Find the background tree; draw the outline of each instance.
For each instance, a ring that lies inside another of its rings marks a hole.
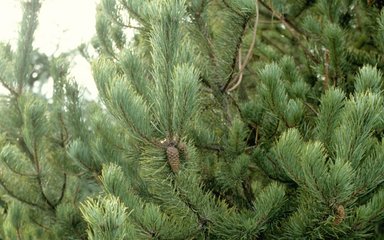
[[[101,112],[96,110],[94,103],[84,101],[76,84],[67,78],[69,63],[65,56],[53,57],[42,54],[33,48],[33,36],[38,23],[38,15],[41,4],[38,0],[23,1],[23,16],[16,52],[8,45],[3,44],[0,48],[0,83],[9,93],[0,96],[0,180],[2,211],[1,238],[10,239],[86,239],[85,225],[78,208],[79,202],[99,190],[96,177],[101,170],[101,166],[90,152],[90,146],[89,141],[92,135],[92,127],[90,123],[91,113]],[[49,80],[53,80],[53,97],[49,100],[38,90]]]

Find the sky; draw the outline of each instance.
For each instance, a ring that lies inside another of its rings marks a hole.
[[[58,55],[63,52],[74,49],[82,43],[87,43],[95,34],[95,21],[96,7],[98,0],[42,0],[42,5],[39,16],[39,25],[35,33],[34,47],[40,51],[48,55]],[[10,43],[15,48],[18,36],[19,25],[22,15],[20,0],[0,0],[0,41]],[[97,95],[97,90],[92,77],[89,63],[79,55],[73,59],[70,77],[74,78],[84,90],[84,96],[95,99]],[[44,89],[48,96],[53,84],[51,81]]]

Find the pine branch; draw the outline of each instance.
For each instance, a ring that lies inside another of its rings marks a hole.
[[[52,210],[56,209],[55,208],[55,205],[51,203],[51,202],[47,197],[44,191],[41,176],[41,170],[39,161],[39,157],[37,151],[37,145],[35,141],[33,144],[33,160],[35,164],[35,169],[37,173],[37,179],[40,190],[41,195],[46,203],[47,203]]]
[[[243,17],[243,15],[240,11],[239,13],[236,9],[233,9],[227,1],[228,0],[222,0],[223,4],[232,11],[236,13],[238,16]]]
[[[196,144],[195,143],[196,147],[203,149],[209,150],[212,151],[220,152],[224,151],[224,148],[220,145],[213,145],[215,144],[207,145],[201,145],[197,143]]]
[[[313,1],[306,1],[306,3],[301,8],[293,17],[294,18],[299,18],[303,12],[304,12],[315,4],[316,0],[311,0]]]
[[[324,91],[328,90],[329,86],[329,74],[330,58],[330,54],[328,49],[326,49],[324,55],[325,56],[324,63],[324,78],[323,87]]]
[[[258,0],[255,0],[256,13],[255,22],[253,28],[252,42],[251,43],[246,56],[244,62],[239,70],[240,72],[244,72],[243,71],[245,67],[249,62],[251,58],[254,48],[255,43],[256,41],[256,37],[257,29],[259,21],[259,15]]]
[[[246,31],[246,27],[249,20],[249,17],[243,17],[243,23],[241,27],[242,31],[241,31],[242,33],[240,34],[236,45],[235,52],[232,62],[231,72],[225,84],[221,89],[222,94],[223,93],[226,92],[233,78],[233,75],[235,71],[237,59],[238,54],[237,54],[241,46],[243,37]]]
[[[31,206],[34,207],[38,208],[45,211],[46,209],[43,207],[35,203],[29,201],[18,196],[9,189],[1,179],[0,178],[0,183],[1,187],[5,190],[8,195],[17,200],[21,202]]]
[[[18,228],[17,226],[16,231],[17,240],[22,240],[23,239],[21,235],[21,232],[19,226]]]
[[[241,119],[245,119],[242,113],[242,111],[239,105],[234,97],[229,93],[227,94],[232,101],[232,102],[234,105],[236,109],[240,115]]]
[[[177,193],[180,198],[192,212],[196,215],[199,222],[200,223],[199,226],[200,227],[196,232],[204,231],[205,235],[206,237],[208,233],[209,224],[213,222],[212,221],[203,217],[199,211],[198,210],[196,206],[194,206],[185,194],[182,194],[183,191],[179,189],[178,189]],[[177,188],[177,186],[173,186],[176,188]]]
[[[303,32],[300,31],[291,21],[287,19],[280,13],[275,10],[270,6],[262,0],[260,0],[260,4],[264,6],[271,14],[279,19],[289,31],[292,35],[297,41],[299,45],[303,50],[308,57],[315,63],[319,63],[319,60],[305,47],[301,41],[303,35],[305,39],[306,37]]]
[[[53,231],[47,226],[43,225],[43,224],[38,222],[35,218],[30,218],[30,219],[32,222],[33,223],[40,227],[46,231],[51,231],[49,232]]]
[[[303,35],[303,34],[291,21],[287,19],[280,13],[275,10],[269,5],[262,0],[260,0],[260,2],[267,10],[271,12],[273,16],[277,17],[291,32],[292,33],[299,38],[298,35]]]
[[[206,41],[207,45],[208,54],[211,60],[216,67],[218,66],[217,59],[214,52],[214,48],[211,37],[210,37],[208,28],[206,26],[204,23],[202,18],[201,17],[201,12],[203,11],[206,4],[205,0],[204,2],[203,0],[201,3],[201,8],[199,12],[195,12],[194,17],[195,15],[196,24],[200,32],[204,37]]]
[[[305,102],[304,103],[317,117],[319,114],[319,113],[315,108],[315,107],[310,104],[311,103]]]
[[[241,61],[242,63],[242,58],[241,47],[239,48],[238,57],[239,72],[238,74],[237,81],[235,76],[234,80],[235,78],[235,84],[232,86],[228,88],[227,92],[230,92],[236,89],[240,84],[242,80],[243,76],[243,71]],[[229,83],[228,87],[230,85]],[[232,79],[231,82],[233,81]]]
[[[66,149],[67,145],[67,143],[69,140],[69,135],[68,130],[64,122],[64,118],[62,112],[60,112],[59,120],[60,122],[61,127],[60,136],[61,140],[60,145],[63,149]]]
[[[129,23],[125,23],[115,15],[113,16],[110,15],[110,19],[113,20],[111,21],[121,27],[134,29],[137,30],[143,30],[143,27],[141,27],[135,26]]]
[[[249,62],[251,58],[256,40],[257,26],[258,26],[259,18],[258,0],[255,1],[256,11],[256,17],[253,29],[253,32],[252,41],[248,50],[247,54],[243,63],[240,62],[242,62],[241,57],[241,46],[239,49],[239,61],[238,59],[239,65],[239,75],[237,80],[235,84],[226,91],[230,92],[236,89],[240,84],[243,78],[243,73],[246,66]]]
[[[242,187],[243,193],[247,201],[248,205],[248,207],[252,208],[253,207],[253,203],[255,199],[254,192],[253,194],[251,183],[252,180],[250,176],[249,176],[243,181],[242,182]]]
[[[30,65],[31,57],[31,53],[33,49],[32,45],[33,41],[34,33],[37,27],[37,22],[38,16],[37,16],[41,6],[39,0],[34,0],[30,2],[24,2],[24,10],[22,22],[20,31],[21,35],[18,42],[16,58],[15,67],[15,74],[17,82],[17,93],[20,94],[22,93],[23,89]]]
[[[32,163],[34,163],[33,160],[33,155],[27,146],[23,137],[21,136],[19,136],[18,139],[19,146],[20,146],[23,151],[24,151],[28,158]],[[22,114],[20,109],[18,107],[17,109],[20,115]]]
[[[138,12],[135,11],[132,7],[128,5],[127,1],[121,1],[122,5],[127,9],[129,13],[141,23],[144,25],[146,24],[146,22],[143,17],[139,15]]]
[[[61,191],[60,196],[56,203],[54,205],[55,207],[59,205],[63,199],[65,194],[67,183],[67,175],[65,172],[63,175],[64,179]]]
[[[265,40],[268,44],[269,45],[273,46],[276,49],[281,53],[284,55],[287,55],[287,52],[284,50],[273,41],[266,36],[262,33],[260,35],[262,40]]]
[[[19,95],[19,93],[6,83],[5,80],[1,79],[0,78],[0,82],[3,86],[4,87],[12,94],[16,97],[20,96]]]
[[[37,175],[36,174],[32,174],[22,173],[15,170],[17,169],[12,168],[7,161],[3,161],[3,162],[11,172],[17,175],[24,177],[37,177]]]
[[[119,102],[119,107],[122,113],[123,113],[123,118],[124,116],[125,121],[129,127],[133,129],[135,133],[137,133],[141,139],[137,139],[140,140],[141,140],[148,144],[150,144],[154,146],[160,146],[160,144],[156,142],[149,138],[142,132],[133,124],[128,120],[129,118],[129,116],[126,116],[126,112],[124,110],[124,106],[120,105],[123,103]]]

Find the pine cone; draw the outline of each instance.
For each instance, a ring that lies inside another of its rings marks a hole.
[[[339,225],[345,218],[345,210],[343,205],[338,205],[336,209],[336,215],[335,219],[333,223],[336,225]]]
[[[179,151],[176,147],[172,146],[168,146],[166,151],[167,155],[167,159],[170,166],[173,172],[176,173],[179,171],[180,165]]]

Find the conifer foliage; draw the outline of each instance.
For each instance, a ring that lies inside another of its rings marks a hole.
[[[63,57],[48,57],[33,48],[34,33],[38,24],[38,15],[41,5],[39,0],[23,1],[23,17],[21,23],[20,33],[16,51],[8,44],[1,44],[0,49],[0,84],[9,92],[0,96],[0,193],[2,211],[1,220],[1,239],[86,239],[85,224],[78,207],[80,202],[98,189],[94,175],[97,175],[97,168],[87,167],[87,163],[92,162],[93,157],[87,153],[88,141],[91,132],[87,129],[87,105],[81,103],[79,90],[73,82],[67,80],[69,62]],[[39,86],[48,81],[53,81],[53,98],[47,99],[39,90]],[[75,143],[82,144],[81,156],[77,150]]]
[[[376,239],[384,237],[384,145],[383,141],[384,121],[383,69],[384,13],[382,1],[319,0],[313,1],[220,0],[101,0],[98,10],[96,27],[99,56],[93,63],[93,72],[103,106],[81,103],[75,87],[66,81],[59,60],[52,61],[56,92],[51,102],[26,89],[21,81],[28,71],[16,54],[3,47],[5,74],[0,80],[10,93],[1,104],[1,113],[8,117],[1,119],[1,183],[4,204],[7,208],[5,236],[12,239],[28,232],[32,238],[39,239],[38,231],[43,227],[52,231],[51,237],[71,239],[299,239]],[[133,30],[136,34],[131,42],[127,37]],[[14,63],[19,68],[7,70]]]
[[[94,73],[103,101],[128,139],[125,155],[129,172],[116,164],[103,166],[101,180],[105,194],[82,204],[82,212],[88,224],[88,236],[92,239],[236,239],[277,238],[290,239],[311,238],[367,238],[381,235],[384,205],[383,190],[382,142],[383,116],[381,35],[383,14],[380,4],[361,1],[207,1],[203,0],[191,1],[174,0],[158,1],[105,1],[100,5],[97,28],[101,57],[94,65]],[[135,40],[129,44],[125,43],[124,32],[127,28],[136,28]]]

